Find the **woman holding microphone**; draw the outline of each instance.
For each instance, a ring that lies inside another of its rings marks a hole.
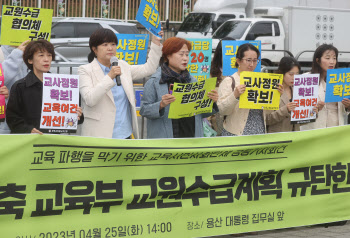
[[[81,133],[82,136],[89,136],[110,138],[129,139],[132,133],[137,140],[139,137],[136,110],[135,96],[133,88],[133,80],[141,79],[150,75],[156,71],[161,54],[162,46],[160,42],[161,38],[153,36],[149,56],[147,62],[142,65],[129,65],[126,61],[118,60],[118,66],[112,66],[111,62],[111,58],[115,56],[118,43],[117,35],[111,30],[102,28],[95,31],[90,37],[89,44],[91,51],[89,58],[90,63],[86,65],[80,66],[78,70],[80,78],[80,91],[82,98],[82,105],[85,115],[85,119]],[[120,79],[121,85],[117,86],[116,79],[118,75]],[[163,36],[163,30],[159,34]]]

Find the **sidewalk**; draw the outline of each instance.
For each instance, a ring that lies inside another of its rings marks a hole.
[[[282,237],[289,238],[297,237],[326,238],[346,238],[350,237],[350,221],[346,225],[342,226],[335,226],[326,228],[322,227],[310,227],[292,228],[270,231],[259,232],[255,235],[252,234],[239,236],[239,237],[254,238],[278,238]],[[232,238],[237,236],[224,235],[226,236],[216,236],[219,238]]]

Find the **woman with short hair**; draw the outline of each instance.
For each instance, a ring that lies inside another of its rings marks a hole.
[[[82,106],[84,111],[85,119],[80,135],[89,136],[110,138],[129,139],[133,135],[137,140],[139,137],[136,109],[135,96],[133,86],[133,80],[141,79],[150,75],[156,71],[161,54],[162,45],[160,44],[161,38],[153,36],[149,56],[147,62],[142,65],[130,65],[126,62],[122,60],[118,60],[118,66],[112,66],[110,61],[112,57],[116,55],[116,50],[118,43],[117,35],[109,29],[102,28],[95,31],[90,37],[89,44],[91,51],[89,58],[90,63],[79,67],[78,71],[80,78],[80,91],[82,98]],[[115,78],[120,75],[121,86],[117,86]],[[164,35],[162,30],[159,35]]]
[[[191,43],[184,39],[176,37],[171,37],[164,42],[163,46],[161,64],[156,73],[152,75],[145,85],[144,92],[141,102],[142,103],[140,113],[143,116],[147,118],[147,138],[178,138],[199,137],[203,137],[203,128],[202,119],[212,114],[203,114],[177,119],[172,119],[168,118],[170,104],[177,99],[168,91],[171,84],[178,83],[184,83],[182,84],[197,82],[196,78],[190,75],[187,69],[187,65],[189,61],[189,53],[191,49]],[[209,98],[216,102],[218,98],[217,90],[213,90],[208,93]],[[213,109],[214,113],[218,110]],[[216,103],[214,103],[214,108],[216,107]]]
[[[42,108],[43,78],[43,74],[49,72],[52,60],[55,58],[54,46],[49,42],[45,40],[31,41],[26,47],[23,54],[23,60],[30,71],[26,77],[15,82],[12,87],[10,93],[10,97],[7,106],[6,120],[11,131],[11,133],[36,133],[43,134],[40,130],[39,131]],[[79,106],[77,111],[79,120],[82,114],[82,110]],[[83,122],[80,120],[79,124]]]

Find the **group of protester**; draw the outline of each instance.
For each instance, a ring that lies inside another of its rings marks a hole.
[[[338,52],[337,48],[329,44],[324,44],[318,47],[314,53],[311,72],[313,74],[320,74],[319,83],[318,105],[313,109],[317,116],[316,121],[309,123],[300,125],[291,123],[291,113],[297,106],[295,102],[292,102],[293,91],[294,75],[300,74],[301,67],[297,60],[292,57],[283,57],[279,63],[278,69],[276,73],[283,74],[283,84],[279,91],[281,92],[279,110],[243,109],[239,108],[239,100],[240,96],[246,89],[245,85],[240,84],[240,73],[244,71],[254,71],[259,61],[259,52],[256,47],[250,44],[244,44],[239,47],[236,54],[237,61],[236,62],[237,72],[231,76],[227,77],[222,77],[222,42],[220,42],[213,57],[211,68],[211,76],[218,79],[219,100],[218,101],[219,113],[211,118],[212,123],[217,132],[223,136],[247,135],[306,130],[324,128],[344,125],[348,123],[348,115],[347,111],[350,110],[350,99],[344,99],[339,103],[335,102],[331,103],[325,103],[326,79],[328,69],[334,69],[338,67]],[[222,40],[233,40],[230,38],[226,38]]]
[[[347,123],[346,116],[350,106],[350,99],[345,99],[340,103],[324,103],[325,99],[326,78],[327,70],[337,68],[338,64],[338,50],[332,45],[321,45],[314,53],[311,73],[320,73],[320,79],[318,103],[314,110],[318,115],[316,122],[300,126],[290,123],[291,112],[295,109],[297,103],[292,102],[294,76],[300,73],[300,65],[293,57],[285,57],[280,61],[278,72],[284,76],[283,85],[279,85],[278,91],[281,95],[279,110],[245,109],[239,108],[239,99],[246,89],[245,85],[240,84],[240,74],[244,71],[254,71],[259,61],[259,52],[256,47],[248,43],[240,46],[236,54],[236,66],[239,70],[230,77],[222,77],[222,47],[220,42],[212,59],[211,77],[217,77],[217,89],[208,92],[208,96],[214,103],[212,114],[203,114],[177,119],[168,119],[169,107],[176,99],[169,90],[170,86],[175,83],[191,83],[197,81],[186,68],[189,61],[189,55],[191,48],[191,43],[185,39],[173,37],[166,40],[161,45],[161,39],[153,35],[148,60],[144,65],[130,65],[120,59],[118,66],[112,66],[110,59],[115,55],[118,42],[117,36],[111,30],[102,28],[95,31],[90,37],[89,44],[91,51],[88,57],[89,63],[78,68],[81,102],[81,107],[77,110],[80,127],[79,134],[86,136],[126,139],[133,138],[140,139],[137,120],[135,97],[133,87],[133,80],[151,76],[145,85],[142,100],[140,114],[147,118],[147,138],[172,138],[203,137],[203,119],[208,117],[220,136],[229,136],[250,135],[320,128],[343,125]],[[44,39],[30,42],[26,41],[16,48],[5,46],[1,46],[0,58],[4,74],[5,85],[0,88],[0,94],[5,95],[7,102],[6,121],[2,122],[0,126],[1,133],[40,133],[40,121],[42,106],[43,73],[49,72],[55,53],[53,45]],[[115,78],[120,77],[121,85],[117,84]],[[163,37],[163,30],[159,33]]]

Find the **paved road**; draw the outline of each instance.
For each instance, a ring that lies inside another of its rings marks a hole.
[[[350,238],[350,221],[346,225],[342,226],[335,226],[326,228],[322,227],[310,227],[292,228],[279,230],[259,232],[256,234],[243,234],[238,237],[254,238],[283,238],[281,237],[290,238],[296,237],[319,238]],[[218,238],[228,238],[237,237],[237,236],[226,235],[224,236],[215,236]]]

